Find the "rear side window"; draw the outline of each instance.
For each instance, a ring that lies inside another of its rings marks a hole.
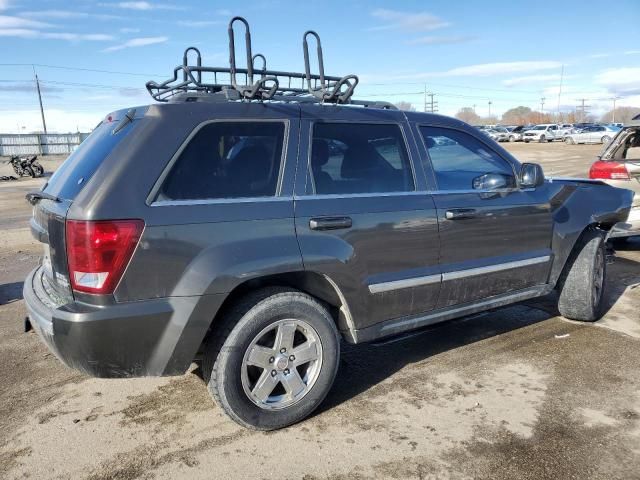
[[[461,131],[446,128],[428,127],[421,127],[420,131],[428,151],[432,166],[436,176],[439,190],[470,190],[474,188],[474,182],[480,177],[487,174],[499,174],[504,176],[507,187],[512,188],[516,186],[515,178],[513,169],[509,163],[473,136]],[[425,170],[430,166],[425,165]]]
[[[93,175],[103,161],[111,152],[137,125],[139,119],[134,119],[116,133],[112,133],[117,126],[118,122],[102,122],[93,131],[63,163],[52,176],[46,185],[45,192],[63,199],[73,200],[80,191]]]
[[[283,122],[214,122],[205,125],[195,134],[180,154],[165,178],[156,200],[191,200],[275,196],[282,160],[285,126]]]
[[[336,123],[317,123],[314,127],[310,162],[312,177],[316,194],[352,194],[414,191],[415,185],[404,139],[399,126],[394,124],[358,124]]]

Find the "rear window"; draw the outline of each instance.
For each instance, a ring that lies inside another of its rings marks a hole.
[[[45,192],[63,199],[73,200],[84,186],[90,179],[103,161],[115,147],[119,143],[129,134],[137,121],[130,122],[117,133],[112,134],[119,122],[101,122],[94,130],[63,163],[52,176],[46,185]]]
[[[162,201],[265,197],[275,195],[281,166],[285,131],[285,124],[281,122],[214,122],[205,125],[194,135],[171,167],[162,184],[156,200]]]

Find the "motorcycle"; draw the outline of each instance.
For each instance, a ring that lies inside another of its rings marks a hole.
[[[5,163],[10,163],[14,171],[18,177],[27,176],[34,178],[41,177],[44,173],[44,168],[37,160],[38,155],[28,156],[28,157],[13,156]]]

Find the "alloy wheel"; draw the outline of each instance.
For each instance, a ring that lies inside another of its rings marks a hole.
[[[251,342],[245,353],[242,364],[241,380],[244,392],[252,402],[262,409],[275,410],[286,408],[298,402],[310,391],[318,377],[322,367],[322,346],[318,332],[306,321],[294,319],[282,319],[263,329]]]

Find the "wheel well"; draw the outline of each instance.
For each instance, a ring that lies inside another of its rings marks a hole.
[[[238,285],[229,293],[213,319],[211,325],[210,330],[215,327],[230,308],[250,292],[261,288],[277,286],[288,287],[301,291],[310,295],[323,303],[331,315],[338,329],[343,336],[355,328],[347,303],[339,288],[334,281],[325,275],[316,272],[302,271],[297,271],[265,276],[248,280]],[[208,333],[203,340],[202,345],[207,340]]]
[[[592,223],[584,228],[574,243],[568,256],[564,264],[560,274],[556,282],[556,286],[561,285],[568,271],[571,267],[578,253],[577,248],[582,245],[583,239],[588,232],[594,230],[599,230],[605,233],[612,228],[613,224],[609,225],[608,224]]]

